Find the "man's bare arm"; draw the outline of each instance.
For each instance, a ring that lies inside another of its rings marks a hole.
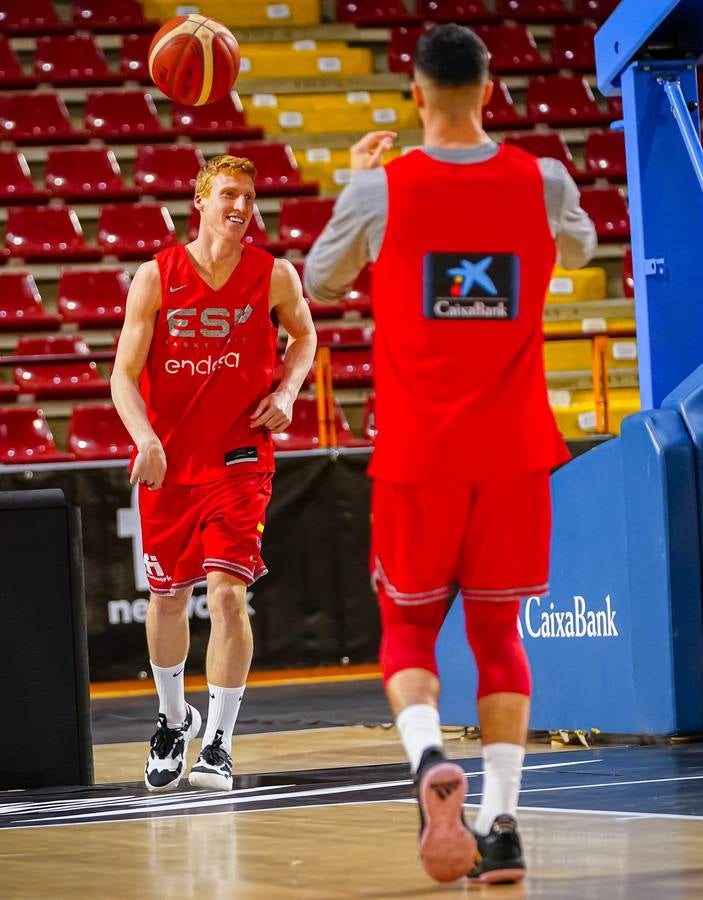
[[[138,451],[131,477],[131,484],[141,481],[154,490],[162,486],[166,470],[166,458],[160,441],[149,422],[144,401],[139,389],[139,380],[146,361],[153,336],[155,321],[161,302],[160,279],[157,262],[151,261],[140,266],[134,276],[127,299],[125,323],[121,333],[111,380],[111,388],[114,405],[123,423],[133,439]]]
[[[288,342],[285,354],[283,379],[277,389],[263,399],[252,416],[251,427],[265,427],[272,432],[284,431],[292,420],[294,403],[313,362],[317,344],[317,337],[308,305],[304,299],[300,280],[294,268],[287,260],[277,259],[271,275],[270,308],[275,309],[278,320],[288,334]]]

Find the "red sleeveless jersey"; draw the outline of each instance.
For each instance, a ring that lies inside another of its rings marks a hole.
[[[464,482],[547,469],[569,458],[548,402],[543,356],[543,307],[557,252],[547,218],[543,182],[537,159],[518,149],[503,145],[495,156],[481,163],[451,163],[435,160],[419,149],[387,164],[388,218],[382,249],[373,270],[374,336],[377,438],[370,474],[393,482],[423,483],[441,479]]]
[[[263,472],[274,470],[272,438],[266,428],[250,429],[250,417],[262,398],[270,393],[278,332],[271,319],[269,308],[270,281],[274,260],[270,254],[251,246],[244,247],[240,261],[225,285],[216,291],[209,287],[196,271],[183,245],[178,245],[156,254],[161,280],[162,301],[140,385],[150,422],[163,445],[167,460],[166,483],[203,484],[242,471]]]

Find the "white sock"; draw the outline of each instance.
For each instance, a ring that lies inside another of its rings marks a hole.
[[[481,835],[488,835],[496,816],[503,814],[516,815],[525,752],[523,746],[509,743],[493,743],[483,747],[484,775],[482,803],[473,828]]]
[[[181,724],[186,716],[186,705],[184,691],[184,675],[185,661],[173,667],[160,667],[151,662],[151,665],[159,699],[159,712],[165,714],[169,727],[175,727]]]
[[[245,686],[230,688],[216,686],[208,683],[208,687],[210,699],[205,733],[202,740],[202,747],[214,741],[217,730],[222,731],[222,745],[231,756],[231,746],[232,736],[245,688]]]
[[[416,772],[424,751],[431,747],[442,748],[442,740],[438,710],[430,704],[414,704],[404,708],[395,720],[407,756],[410,762],[412,773]]]

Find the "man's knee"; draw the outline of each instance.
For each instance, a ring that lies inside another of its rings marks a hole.
[[[246,600],[247,587],[241,580],[219,573],[214,573],[208,579],[208,603],[211,620],[234,626],[248,619]]]
[[[405,669],[423,669],[437,675],[437,668],[435,654],[435,645],[444,617],[446,605],[444,601],[434,601],[430,603],[413,605],[402,605],[387,596],[381,587],[379,593],[383,627],[383,634],[380,652],[380,660],[384,682],[388,681],[395,673]]]
[[[188,605],[192,592],[192,588],[187,588],[176,591],[172,594],[165,595],[150,593],[150,610],[152,615],[160,619],[172,619],[180,617],[186,613]]]
[[[517,626],[517,621],[520,605],[519,601],[472,601],[465,602],[466,635],[475,658],[478,674],[478,698],[497,693],[518,693],[529,697],[531,693],[531,679],[529,663]]]

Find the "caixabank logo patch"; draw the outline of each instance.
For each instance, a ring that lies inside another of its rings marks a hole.
[[[513,253],[429,253],[424,257],[423,272],[423,290],[424,314],[427,318],[449,320],[488,320],[499,321],[515,319],[518,313],[519,281],[519,258]]]

